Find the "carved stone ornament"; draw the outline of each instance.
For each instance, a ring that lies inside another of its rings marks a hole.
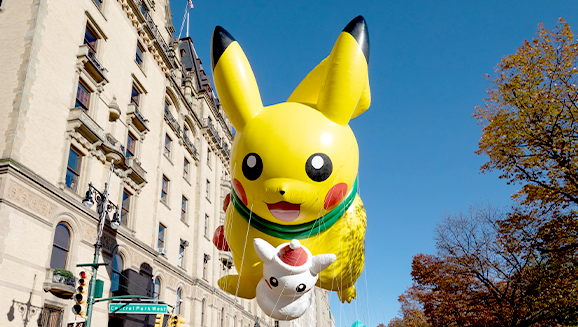
[[[25,208],[26,208],[47,218],[51,217],[57,209],[56,205],[36,194],[31,191],[24,186],[12,180],[11,179],[8,189],[8,193],[7,197],[11,200]]]

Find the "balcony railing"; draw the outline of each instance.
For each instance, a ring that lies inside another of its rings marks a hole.
[[[55,296],[66,299],[70,299],[75,292],[76,281],[74,277],[69,277],[62,274],[63,270],[55,269],[47,269],[46,276],[43,284],[43,288],[45,292],[52,292]],[[66,273],[71,274],[67,270]]]
[[[146,172],[142,167],[139,161],[133,157],[129,157],[125,159],[126,165],[130,170],[130,171],[128,175],[134,181],[138,184],[146,183]]]
[[[108,71],[97,59],[94,52],[91,51],[88,45],[84,44],[79,47],[79,51],[76,57],[83,62],[86,70],[94,79],[97,83],[101,83],[103,81],[108,82],[106,76]]]
[[[199,155],[197,149],[188,137],[186,133],[183,133],[183,137],[185,145],[186,145],[187,149],[194,158],[195,160],[199,160]]]
[[[229,156],[230,158],[230,150],[227,144],[228,143],[223,142],[223,150],[228,158]]]
[[[93,65],[97,68],[100,73],[104,75],[105,68],[103,66],[97,59],[95,53],[91,51],[88,52],[88,57],[91,61]]]
[[[168,108],[165,107],[164,113],[164,117],[167,122],[171,127],[177,135],[180,135],[180,126],[178,122],[174,117]]]
[[[71,131],[76,130],[87,139],[90,143],[103,142],[105,141],[104,131],[91,117],[87,115],[84,109],[80,107],[76,107],[71,109],[69,114],[68,121],[68,130]]]
[[[137,6],[140,12],[143,16],[147,24],[155,39],[166,56],[174,68],[175,63],[169,47],[164,40],[157,26],[151,16],[148,10],[141,0],[133,0]]]
[[[144,118],[144,117],[140,112],[137,106],[133,103],[132,103],[128,105],[127,114],[128,119],[130,119],[129,122],[132,121],[132,123],[141,133],[145,133],[149,131],[148,124],[148,120]]]
[[[208,118],[207,124],[214,138],[216,143],[217,143],[220,147],[222,143],[221,139],[212,123],[213,122],[209,119]]]

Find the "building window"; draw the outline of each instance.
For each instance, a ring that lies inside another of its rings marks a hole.
[[[66,265],[67,259],[70,243],[70,232],[67,226],[63,223],[59,223],[55,229],[55,233],[53,243],[52,253],[51,257],[50,268],[64,269]]]
[[[165,248],[164,243],[165,245],[165,234],[166,228],[163,224],[159,224],[158,239],[157,247],[158,249]]]
[[[63,314],[63,309],[61,308],[51,306],[47,305],[44,305],[38,321],[38,326],[47,327],[57,327],[61,326],[62,322]],[[1,0],[0,3],[1,5]]]
[[[153,294],[153,299],[159,300],[160,296],[160,281],[159,277],[155,277],[154,281]]]
[[[180,315],[181,313],[181,303],[183,302],[182,297],[182,289],[180,288],[177,289],[176,297],[176,301],[175,314]]]
[[[125,226],[127,225],[129,216],[130,208],[131,196],[132,196],[125,188],[123,191],[123,196],[121,212],[121,223]]]
[[[224,309],[223,307],[220,313],[220,327],[224,327],[225,315]]]
[[[208,180],[206,180],[206,198],[210,200],[210,181]]]
[[[82,108],[86,111],[88,111],[89,107],[90,97],[90,93],[91,93],[88,89],[83,83],[79,81],[77,91],[76,97],[75,108],[79,108],[78,107]]]
[[[91,27],[87,25],[85,30],[84,43],[84,44],[88,46],[89,50],[89,57],[94,57],[96,53],[97,49],[97,43],[98,39],[97,34]]]
[[[93,0],[95,4],[96,4],[99,9],[101,8],[103,0]]]
[[[186,221],[186,217],[188,201],[186,197],[183,196],[182,198],[181,213],[181,219],[182,221]]]
[[[166,135],[165,133],[164,151],[164,155],[168,158],[170,158],[171,149],[172,145],[172,140],[167,133]]]
[[[205,237],[209,238],[209,218],[208,214],[205,214]]]
[[[135,105],[137,109],[139,108],[141,97],[141,93],[135,85],[133,83],[131,94],[131,103]]]
[[[277,320],[275,320],[274,325],[274,327],[279,327],[279,321]]]
[[[210,148],[208,148],[207,153],[207,164],[210,168],[211,164],[211,153],[212,153]]]
[[[136,138],[130,133],[128,133],[127,139],[127,143],[125,156],[128,158],[130,157],[134,157],[136,153]]]
[[[183,240],[181,240],[180,243],[179,247],[178,266],[182,268],[184,268],[185,247],[185,244]]]
[[[82,157],[78,150],[71,146],[69,153],[66,176],[65,179],[65,183],[68,188],[76,192],[79,180],[80,175],[80,171],[81,161]]]
[[[144,60],[144,50],[140,43],[137,43],[136,51],[136,55],[135,59],[138,65],[142,68]]]
[[[110,290],[113,292],[118,291],[120,288],[120,278],[123,267],[123,260],[120,254],[118,253],[117,252],[114,256],[113,262],[113,266],[111,280],[111,286]]]
[[[189,180],[189,176],[190,162],[185,158],[183,166],[183,178],[187,180]]]
[[[203,266],[203,279],[207,280],[207,266],[208,262],[207,258],[207,254],[204,255]]]
[[[202,300],[201,315],[201,325],[204,326],[205,326],[206,322],[205,314],[206,308],[206,299],[204,299]]]
[[[169,183],[169,179],[165,176],[163,175],[162,185],[161,194],[161,201],[166,204],[168,203],[168,199]]]

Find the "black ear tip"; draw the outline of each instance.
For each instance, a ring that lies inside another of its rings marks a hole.
[[[230,44],[234,42],[235,40],[233,36],[221,26],[216,26],[213,33],[212,37],[211,48],[211,56],[212,68],[214,69],[218,62],[221,56]]]
[[[363,16],[360,15],[355,18],[349,22],[349,24],[342,30],[350,34],[355,38],[364,54],[367,62],[369,62],[369,38],[368,29],[366,21]]]

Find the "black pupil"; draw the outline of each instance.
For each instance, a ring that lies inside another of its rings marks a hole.
[[[278,286],[278,282],[276,278],[275,277],[271,277],[270,280],[270,282],[271,286],[276,287]]]
[[[297,292],[302,292],[306,289],[306,285],[302,283],[303,284],[299,284],[296,289]]]
[[[332,172],[332,163],[330,159],[326,154],[322,153],[315,153],[308,158],[305,169],[307,174],[313,181],[320,182],[328,179]]]
[[[253,181],[259,178],[263,170],[263,164],[261,159],[259,155],[255,153],[249,153],[244,157],[242,165],[242,171],[245,177],[249,180]]]

